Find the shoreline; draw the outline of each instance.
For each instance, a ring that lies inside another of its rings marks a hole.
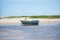
[[[24,20],[24,18],[13,18],[9,19],[0,19],[0,24],[20,24],[21,23],[20,20]],[[54,19],[42,18],[34,18],[32,19],[27,19],[30,20],[39,20],[39,24],[41,24],[52,23],[60,22],[60,19]]]

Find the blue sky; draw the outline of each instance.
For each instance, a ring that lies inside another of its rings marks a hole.
[[[0,0],[0,16],[27,16],[30,15],[28,16],[33,15],[60,15],[60,0]]]

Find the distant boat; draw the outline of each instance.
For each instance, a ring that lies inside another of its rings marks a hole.
[[[25,20],[21,20],[21,23],[27,25],[38,25],[39,23],[39,21],[37,20],[33,20],[29,21]]]

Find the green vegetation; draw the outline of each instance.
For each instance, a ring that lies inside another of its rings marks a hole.
[[[60,18],[60,15],[53,15],[51,16],[31,16],[31,18]]]
[[[3,17],[6,18],[20,18],[24,17],[35,18],[60,18],[60,15],[56,15],[48,16],[41,15],[43,16],[13,16]]]

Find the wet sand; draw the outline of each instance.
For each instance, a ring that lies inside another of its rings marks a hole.
[[[53,23],[55,24],[49,24],[43,25],[39,25],[33,26],[35,25],[30,26],[32,25],[26,26],[25,26],[18,24],[10,25],[12,24],[7,25],[9,24],[5,25],[0,25],[0,40],[60,40],[60,23],[55,23],[57,24]]]

